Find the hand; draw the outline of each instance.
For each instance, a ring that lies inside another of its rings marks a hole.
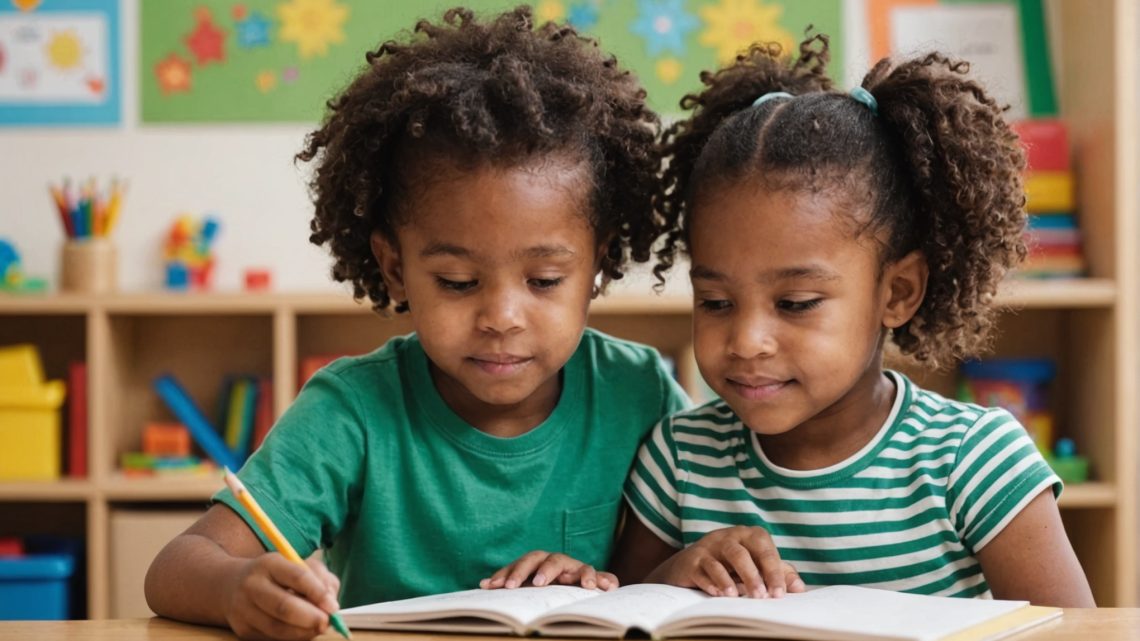
[[[249,560],[228,587],[224,600],[225,618],[232,630],[242,639],[269,639],[308,640],[327,630],[329,614],[337,612],[340,608],[336,598],[339,588],[339,580],[319,561],[311,559],[307,562],[308,569],[289,561],[277,553],[267,553]]]
[[[667,583],[681,587],[698,588],[713,596],[750,596],[754,598],[781,597],[787,592],[803,592],[806,586],[792,566],[781,559],[769,533],[761,527],[736,526],[711,532],[689,547],[676,553],[647,577],[646,582]]]
[[[479,581],[482,589],[517,588],[530,579],[531,586],[542,586],[557,583],[565,585],[579,585],[584,588],[591,589],[597,588],[607,591],[613,590],[620,586],[616,576],[607,572],[598,572],[591,566],[561,553],[550,553],[543,551],[533,551],[524,555],[509,565],[497,571],[489,578]]]

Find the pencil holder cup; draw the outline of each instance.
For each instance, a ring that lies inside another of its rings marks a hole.
[[[61,254],[60,289],[64,291],[83,293],[108,293],[117,290],[118,255],[115,245],[105,238],[89,238],[77,240],[69,240],[64,243]]]

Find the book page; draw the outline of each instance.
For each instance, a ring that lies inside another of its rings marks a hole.
[[[407,624],[424,623],[422,626],[401,625],[399,629],[435,629],[429,622],[453,619],[447,626],[447,630],[457,630],[454,619],[476,617],[504,623],[517,633],[524,633],[532,620],[544,613],[564,605],[599,595],[600,591],[567,586],[548,586],[550,587],[488,590],[476,589],[362,606],[341,610],[342,617],[350,627],[382,629],[388,624]]]
[[[534,621],[532,626],[542,634],[555,636],[575,632],[580,633],[581,624],[593,625],[612,632],[606,636],[617,637],[634,628],[650,632],[671,615],[681,609],[707,599],[712,598],[698,591],[658,584],[640,584],[622,587],[617,590],[557,608]]]
[[[725,634],[726,624],[738,624],[746,636],[780,636],[799,639],[886,639],[921,641],[938,639],[1020,609],[1028,604],[1023,601],[1004,601],[925,596],[850,586],[833,586],[791,595],[779,599],[711,598],[689,607],[662,623],[655,636],[700,636],[702,626],[709,626]]]

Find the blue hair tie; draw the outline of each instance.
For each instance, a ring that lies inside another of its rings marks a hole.
[[[877,101],[869,91],[862,87],[856,87],[850,90],[851,97],[865,106],[876,116],[878,115],[878,106]]]
[[[793,98],[792,94],[781,91],[777,91],[773,92],[770,92],[763,95],[758,98],[752,103],[752,107],[757,107],[770,100],[781,98]]]

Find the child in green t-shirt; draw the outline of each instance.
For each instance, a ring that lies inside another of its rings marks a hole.
[[[332,249],[335,280],[351,282],[357,297],[368,296],[377,311],[408,312],[416,333],[392,340],[372,354],[339,360],[315,375],[238,475],[302,557],[322,548],[331,571],[313,561],[311,572],[269,552],[230,492],[220,492],[206,515],[159,553],[148,574],[145,593],[154,612],[181,620],[229,626],[241,637],[309,638],[325,630],[329,614],[344,606],[475,587],[480,579],[531,548],[560,551],[584,562],[557,579],[590,587],[600,584],[594,567],[608,563],[621,504],[621,487],[641,439],[656,422],[688,402],[655,350],[585,329],[589,302],[633,260],[644,263],[661,231],[650,206],[658,162],[653,152],[657,121],[635,79],[568,26],[535,25],[527,8],[479,22],[466,10],[449,10],[440,24],[421,20],[410,38],[385,43],[367,56],[368,66],[330,105],[330,114],[297,157],[314,162],[312,242]]]

